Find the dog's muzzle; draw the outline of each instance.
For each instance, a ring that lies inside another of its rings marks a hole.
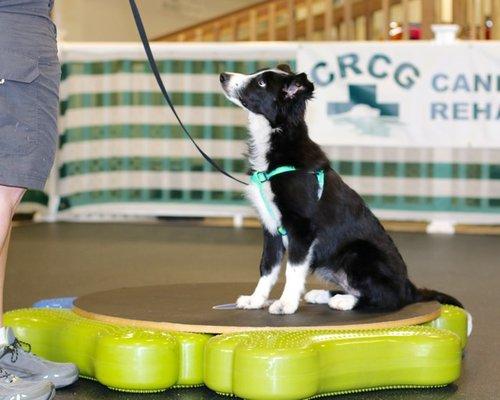
[[[224,72],[220,74],[219,79],[222,85],[223,84],[224,84],[229,81],[230,77],[230,75]]]
[[[246,75],[240,74],[223,72],[219,76],[219,80],[227,98],[232,102],[239,106],[247,107],[244,101],[242,101],[239,94],[241,89],[245,83],[245,79],[241,79]]]

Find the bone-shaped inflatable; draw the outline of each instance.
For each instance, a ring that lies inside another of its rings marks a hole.
[[[167,388],[206,385],[217,392],[252,399],[297,399],[320,395],[388,388],[443,386],[459,378],[462,350],[466,343],[467,317],[463,310],[452,306],[442,306],[442,312],[439,318],[425,325],[379,330],[333,331],[257,331],[214,336],[205,334],[170,332],[107,324],[81,317],[68,310],[42,309],[26,309],[9,312],[5,316],[6,325],[13,327],[18,338],[31,344],[35,353],[50,360],[76,363],[83,377],[94,379],[113,389],[137,392],[161,391]]]

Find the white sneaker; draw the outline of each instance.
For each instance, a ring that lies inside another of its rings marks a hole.
[[[37,382],[41,380],[45,380],[51,382],[57,389],[72,384],[78,379],[79,373],[77,368],[74,364],[68,363],[58,363],[45,360],[31,353],[30,345],[21,342],[16,339],[12,328],[3,328],[0,332],[1,337],[3,332],[3,345],[0,344],[0,367],[24,381],[32,381]],[[23,349],[24,345],[28,350]]]
[[[0,400],[50,400],[54,398],[55,394],[55,388],[50,381],[26,381],[9,373],[5,369],[0,369]]]

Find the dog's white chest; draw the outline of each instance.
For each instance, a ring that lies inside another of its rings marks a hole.
[[[258,186],[252,184],[248,186],[246,193],[247,197],[256,209],[263,224],[270,233],[275,234],[281,225],[281,214],[278,208],[274,202],[274,195],[272,192],[269,181],[262,184],[262,194]]]
[[[249,113],[250,153],[249,161],[255,171],[267,172],[268,168],[267,154],[270,146],[269,142],[272,129],[268,121],[262,116],[257,114]],[[247,197],[256,209],[262,222],[270,233],[275,234],[281,225],[281,214],[278,208],[274,202],[274,195],[271,189],[270,182],[267,181],[258,186],[254,184],[249,185],[246,191]]]

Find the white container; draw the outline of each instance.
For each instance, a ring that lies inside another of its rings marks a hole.
[[[458,33],[460,28],[458,24],[432,24],[431,28],[434,34],[434,40],[439,44],[447,44],[455,42]]]

